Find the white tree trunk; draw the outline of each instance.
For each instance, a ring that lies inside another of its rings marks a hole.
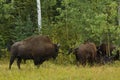
[[[118,23],[120,27],[120,0],[118,3]]]
[[[41,23],[42,19],[41,18],[41,7],[40,0],[37,0],[37,7],[38,19],[38,32],[40,32],[42,24]]]

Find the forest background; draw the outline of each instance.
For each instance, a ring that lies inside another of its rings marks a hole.
[[[104,42],[112,43],[118,46],[120,45],[120,41],[119,43],[120,37],[120,4],[119,0],[41,0],[42,23],[42,27],[40,32],[38,32],[37,15],[37,7],[36,0],[0,0],[0,56],[4,56],[8,54],[9,53],[5,50],[9,47],[10,47],[12,42],[16,42],[24,39],[30,36],[35,35],[41,34],[44,35],[48,35],[54,43],[60,43],[61,45],[60,49],[65,55],[69,48],[73,48],[78,46],[85,41],[88,40],[95,43],[97,45],[98,45]]]

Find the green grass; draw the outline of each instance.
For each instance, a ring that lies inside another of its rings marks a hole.
[[[34,66],[33,62],[27,61],[27,64],[21,64],[21,70],[18,69],[15,61],[13,65],[12,64],[12,68],[10,71],[8,68],[9,60],[5,59],[7,60],[3,59],[5,60],[0,60],[0,80],[120,80],[120,62],[118,61],[115,62],[115,63],[108,65],[109,64],[100,66],[97,65],[92,67],[87,66],[85,67],[80,66],[78,67],[75,65],[71,65],[71,64],[64,66],[66,65],[59,64],[61,65],[57,64],[52,63],[54,62],[47,61],[42,64],[38,70],[36,67],[37,66]]]

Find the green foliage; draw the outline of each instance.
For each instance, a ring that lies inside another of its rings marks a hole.
[[[34,33],[33,29],[33,25],[32,20],[31,22],[29,15],[28,18],[26,22],[21,21],[21,17],[17,20],[15,25],[16,25],[15,29],[14,30],[15,34],[14,34],[17,41],[23,40],[24,39],[29,36],[33,35],[33,31]]]
[[[62,44],[62,50],[66,50],[70,47],[75,47],[79,45],[81,43],[87,40],[94,42],[98,45],[99,44],[103,42],[108,42],[116,44],[120,45],[119,44],[119,37],[116,36],[119,36],[119,30],[120,30],[118,26],[117,15],[117,10],[118,4],[117,6],[117,1],[110,0],[110,1],[105,0],[99,1],[95,0],[91,1],[67,0],[61,0],[60,5],[55,8],[56,9],[52,8],[52,10],[60,14],[58,15],[52,15],[48,16],[48,21],[47,21],[44,26],[44,21],[43,24],[43,28],[42,30],[43,34],[49,34],[53,39],[53,41],[56,41]],[[49,18],[52,17],[54,17],[56,21],[55,21]],[[47,6],[52,7],[54,7],[49,4],[47,4]],[[48,15],[52,12],[48,11],[50,12],[45,14]],[[46,7],[45,9],[47,10],[50,8]],[[43,18],[44,20],[44,15]]]
[[[60,53],[57,58],[56,60],[52,61],[53,62],[56,64],[61,65],[67,65],[74,64],[75,66],[76,62],[76,59],[74,54],[69,54],[71,55],[66,54],[68,55]]]
[[[118,25],[118,6],[118,1],[114,0],[100,0],[102,1],[96,0],[47,0],[43,0],[41,1],[42,21],[42,28],[40,33],[44,35],[49,35],[51,39],[52,39],[54,43],[60,43],[61,45],[61,49],[64,54],[66,54],[67,50],[71,47],[76,47],[80,45],[80,43],[82,43],[87,40],[94,42],[98,45],[103,42],[108,42],[113,43],[119,45],[119,39],[120,29]],[[0,26],[0,43],[1,48],[5,47],[9,42],[13,40],[16,41],[22,40],[27,37],[36,34],[38,34],[37,25],[37,8],[36,1],[34,0],[11,0],[11,2],[7,2],[4,0],[0,0],[0,19],[1,17]]]
[[[14,38],[13,37],[12,32],[14,28],[14,22],[13,24],[14,20],[13,9],[13,4],[11,3],[8,4],[8,2],[7,4],[5,0],[0,0],[0,20],[1,18],[0,23],[0,52],[1,54],[1,49],[5,48],[5,47],[8,41],[9,43],[10,39]]]
[[[13,23],[15,24],[14,33],[13,32],[16,41],[22,40],[29,36],[33,35],[36,29],[37,25],[37,16],[36,18],[37,13],[36,9],[36,5],[35,1],[23,0],[25,1],[21,0],[18,0],[13,2],[15,12],[16,11],[18,11],[14,13],[14,14],[16,18],[15,20],[17,20]]]

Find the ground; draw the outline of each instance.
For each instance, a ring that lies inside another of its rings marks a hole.
[[[0,60],[0,80],[120,80],[120,61],[116,61],[115,63],[103,65],[102,66],[98,65],[96,65],[92,67],[89,66],[83,67],[80,65],[79,67],[73,64],[64,65],[60,64],[55,64],[54,62],[48,61],[44,62],[40,67],[38,70],[34,65],[32,61],[27,61],[27,64],[23,64],[22,62],[21,66],[21,70],[18,69],[16,63],[16,62],[12,65],[12,69],[10,70],[8,69],[9,61],[9,60],[5,59],[7,60],[3,59],[5,60]]]

